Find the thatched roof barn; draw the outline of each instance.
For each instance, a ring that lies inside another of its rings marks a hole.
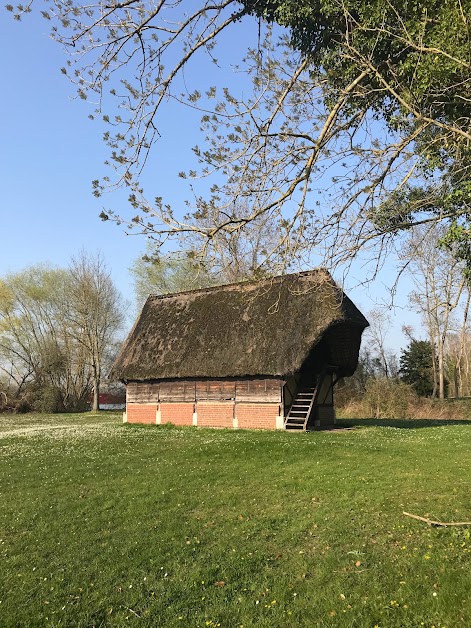
[[[327,271],[319,269],[257,281],[227,285],[163,296],[150,296],[113,365],[112,376],[128,384],[127,420],[139,408],[130,406],[145,403],[156,406],[157,422],[162,409],[161,404],[187,402],[192,401],[192,425],[198,412],[197,402],[230,401],[234,407],[238,402],[237,387],[250,389],[250,380],[269,382],[272,389],[280,392],[253,399],[255,403],[278,403],[277,418],[284,417],[301,389],[313,389],[319,395],[319,377],[352,375],[357,365],[362,330],[369,325],[363,315],[335,283]],[[217,381],[221,390],[224,379],[227,390],[217,399],[199,397],[204,382]],[[143,402],[143,383],[155,393],[147,393],[147,401]],[[229,399],[228,389],[235,390]],[[173,396],[169,391],[169,386],[176,392]],[[183,394],[178,386],[188,391]]]

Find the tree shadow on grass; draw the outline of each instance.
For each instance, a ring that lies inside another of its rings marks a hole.
[[[471,428],[471,420],[461,419],[371,419],[336,419],[336,427],[341,428],[369,426],[386,427],[391,427],[403,429],[411,429],[458,425],[469,425]]]

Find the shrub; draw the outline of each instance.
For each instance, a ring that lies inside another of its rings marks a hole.
[[[58,388],[51,386],[43,386],[37,390],[37,395],[34,404],[34,409],[39,412],[48,413],[57,413],[63,410],[62,396],[60,391]]]
[[[335,402],[337,406],[342,407],[361,402],[365,390],[360,388],[357,381],[355,381],[353,377],[348,377],[340,380],[335,387]]]
[[[392,418],[399,419],[410,418],[409,407],[409,403],[414,399],[415,395],[413,388],[409,385],[397,379],[393,379],[382,377],[380,378],[372,378],[367,383],[364,398],[365,408],[370,418]]]
[[[13,409],[15,413],[20,414],[24,414],[32,411],[32,406],[26,400],[22,399],[20,399],[14,404]]]

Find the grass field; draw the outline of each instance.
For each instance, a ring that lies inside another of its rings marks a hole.
[[[360,421],[357,429],[302,434],[128,426],[120,424],[120,415],[0,416],[0,626],[68,626],[315,627],[471,627],[471,528],[433,528],[404,516],[403,510],[445,521],[471,520],[471,424],[398,422],[395,427]]]

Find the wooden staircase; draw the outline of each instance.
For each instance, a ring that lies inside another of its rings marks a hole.
[[[305,388],[298,391],[295,397],[292,405],[285,420],[284,426],[286,430],[305,431],[308,420],[317,395],[317,388]]]

